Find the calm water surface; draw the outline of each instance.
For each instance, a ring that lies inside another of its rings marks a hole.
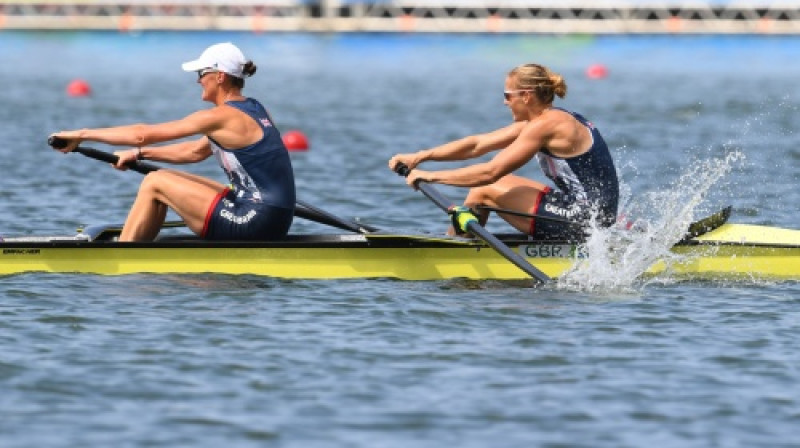
[[[786,447],[800,445],[800,367],[796,347],[800,336],[799,283],[638,281],[622,289],[565,290],[499,282],[403,282],[391,280],[291,281],[245,276],[99,276],[35,274],[0,278],[0,443],[3,447],[148,446],[437,447],[441,446]],[[0,131],[6,142],[0,149],[0,234],[71,233],[80,224],[123,221],[141,178],[75,155],[63,156],[45,147],[46,136],[55,130],[172,120],[204,106],[194,76],[179,69],[210,43],[233,39],[260,66],[245,91],[264,101],[282,129],[301,129],[311,141],[311,151],[292,154],[302,200],[383,228],[438,231],[447,223],[441,212],[386,169],[386,160],[395,152],[419,150],[466,134],[493,129],[510,120],[500,94],[506,71],[523,62],[542,62],[565,75],[570,89],[563,106],[583,112],[603,131],[617,161],[631,212],[658,217],[659,204],[684,201],[696,191],[691,166],[719,167],[728,155],[741,154],[723,179],[711,185],[696,211],[697,217],[731,203],[735,221],[797,228],[800,174],[799,38],[609,38],[501,36],[423,36],[68,33],[20,34],[0,32]],[[63,89],[74,78],[87,79],[94,91],[89,98],[67,98]],[[608,66],[609,78],[591,81],[583,73],[594,62]],[[186,169],[219,178],[220,170],[208,161]],[[321,231],[316,224],[297,222],[297,232]],[[465,192],[442,187],[447,194],[460,199]],[[522,174],[542,178],[533,166]]]

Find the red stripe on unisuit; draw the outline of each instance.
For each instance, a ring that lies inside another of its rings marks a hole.
[[[544,196],[551,191],[550,187],[545,186],[545,189],[537,194],[536,198],[533,205],[531,215],[537,215],[539,207]],[[532,218],[529,233],[529,235],[533,235],[535,230],[536,220],[535,218]]]
[[[221,199],[225,197],[230,190],[229,188],[225,188],[223,191],[216,195],[209,208],[206,216],[204,221],[204,225],[200,236],[205,237],[207,233],[209,224],[213,215],[214,209],[215,211],[216,206]]]

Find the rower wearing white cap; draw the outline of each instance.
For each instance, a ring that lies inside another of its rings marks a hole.
[[[120,158],[115,168],[124,169],[129,162],[145,159],[173,163],[192,163],[202,161],[214,154],[228,177],[231,186],[193,174],[174,170],[160,170],[149,173],[143,181],[120,236],[120,241],[147,241],[155,239],[163,224],[169,207],[180,215],[191,230],[204,238],[222,240],[280,239],[286,235],[293,219],[295,200],[295,187],[293,171],[288,152],[270,115],[258,101],[242,95],[245,79],[256,72],[256,65],[245,58],[241,50],[231,43],[221,43],[210,46],[197,59],[183,64],[183,70],[198,73],[197,81],[203,88],[202,99],[216,105],[177,120],[158,124],[138,124],[107,128],[64,131],[52,135],[70,141],[61,152],[69,152],[86,140],[134,148],[115,152]],[[192,136],[201,135],[199,139],[158,146],[150,145]]]

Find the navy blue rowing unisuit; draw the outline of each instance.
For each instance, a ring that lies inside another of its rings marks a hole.
[[[226,148],[209,137],[211,149],[230,180],[231,187],[219,194],[209,209],[202,234],[207,239],[226,240],[279,239],[287,234],[293,218],[296,198],[293,171],[289,154],[268,113],[258,101],[248,98],[243,101],[230,101],[225,104],[238,109],[252,117],[262,127],[263,137],[254,144],[234,150]]]
[[[585,222],[595,212],[600,224],[604,226],[610,226],[616,222],[619,194],[618,178],[613,161],[605,141],[595,126],[580,114],[558,108],[557,109],[569,113],[590,130],[593,141],[591,148],[585,153],[575,157],[567,158],[556,157],[544,147],[537,153],[536,157],[545,175],[553,181],[558,189],[548,189],[538,195],[533,206],[533,215],[572,221]],[[555,220],[541,219],[534,219],[529,233],[538,239],[581,239],[584,232],[582,226],[566,225]]]

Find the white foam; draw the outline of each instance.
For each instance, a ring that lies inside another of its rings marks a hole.
[[[669,273],[656,278],[643,278],[643,274],[657,261],[665,261],[667,265],[686,260],[670,252],[670,248],[684,237],[686,231],[692,222],[705,216],[697,216],[700,206],[710,189],[728,174],[736,164],[744,160],[744,154],[734,150],[722,158],[710,159],[693,164],[673,185],[669,190],[656,192],[645,196],[637,202],[630,199],[629,188],[622,188],[622,216],[629,216],[610,228],[601,228],[593,224],[590,235],[581,250],[586,257],[577,259],[573,268],[558,280],[558,287],[562,289],[606,293],[627,293],[636,292],[651,281],[670,282]],[[632,222],[631,216],[637,216]]]

